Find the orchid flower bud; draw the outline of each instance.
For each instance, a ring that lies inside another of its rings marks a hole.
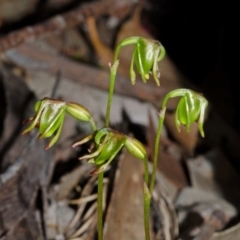
[[[137,140],[114,130],[110,128],[105,127],[97,131],[93,134],[88,136],[82,140],[74,144],[73,147],[80,145],[92,139],[94,140],[94,147],[91,148],[90,154],[83,156],[79,158],[80,160],[87,159],[89,163],[94,163],[98,167],[90,173],[91,175],[100,173],[106,169],[106,168],[112,161],[123,147],[126,147],[129,152],[136,157],[142,159],[142,160],[146,159],[146,152],[142,144]]]
[[[195,122],[199,123],[198,124],[199,131],[202,137],[204,137],[203,125],[205,112],[208,104],[208,101],[200,94],[188,89],[176,89],[169,93],[165,98],[163,102],[163,106],[166,106],[167,100],[170,98],[177,97],[181,97],[176,110],[175,117],[175,124],[178,131],[180,132],[180,128],[181,124],[187,127],[187,131],[190,131],[190,125]]]
[[[160,84],[159,80],[160,76],[160,73],[158,67],[158,62],[162,60],[164,57],[166,52],[164,47],[157,41],[140,37],[131,37],[123,40],[119,43],[117,49],[116,48],[115,61],[117,57],[121,47],[128,45],[133,44],[137,45],[135,46],[131,62],[130,71],[130,75],[131,81],[133,85],[135,84],[136,76],[135,72],[134,71],[134,64],[135,64],[138,72],[141,76],[144,83],[149,79],[149,74],[152,73],[155,81],[158,87]]]
[[[45,149],[47,150],[55,144],[59,138],[62,128],[64,120],[66,113],[69,113],[70,115],[78,120],[85,121],[92,121],[91,115],[88,110],[84,107],[78,104],[74,103],[68,103],[63,101],[47,98],[45,98],[40,101],[37,101],[34,108],[35,108],[36,115],[24,122],[32,121],[32,124],[28,128],[23,131],[22,135],[26,134],[36,127],[39,129],[39,134],[38,139],[53,137]]]

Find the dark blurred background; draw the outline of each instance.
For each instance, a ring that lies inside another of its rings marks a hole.
[[[238,80],[239,82],[239,32],[239,15],[237,5],[234,1],[217,1],[213,0],[193,1],[161,0],[159,1],[150,1],[151,4],[150,11],[145,11],[146,16],[150,21],[149,27],[154,26],[150,29],[156,37],[161,41],[166,48],[169,55],[181,71],[189,80],[200,88],[212,103],[222,117],[226,120],[240,133],[240,118],[239,109],[240,97]]]

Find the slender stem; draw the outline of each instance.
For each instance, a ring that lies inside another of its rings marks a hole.
[[[158,158],[160,146],[160,138],[164,121],[166,108],[164,104],[162,110],[159,115],[159,120],[156,138],[155,141],[154,151],[153,168],[150,184],[149,189],[148,188],[148,182],[147,180],[145,185],[144,183],[144,218],[145,234],[145,238],[146,240],[150,240],[149,220],[149,217],[151,198],[153,192],[155,181],[157,169]],[[145,176],[145,180],[149,178]],[[149,169],[145,167],[147,170]]]
[[[144,181],[146,184],[146,186],[148,186],[149,178],[149,174],[148,163],[148,159],[146,159],[148,158],[144,159]]]
[[[136,44],[139,40],[142,37],[138,37],[134,36],[136,37],[131,37],[123,39],[118,45],[115,51],[114,58],[114,63],[118,58],[118,57],[121,47],[133,44]]]
[[[150,203],[151,197],[149,193],[148,187],[147,186],[144,181],[144,222],[145,236],[145,240],[150,240],[150,227],[149,221]]]
[[[110,81],[108,97],[106,112],[105,121],[105,126],[108,127],[109,127],[110,119],[110,114],[112,102],[113,95],[115,83],[117,69],[119,64],[119,62],[117,59],[117,58],[120,48],[117,49],[117,54],[115,54],[114,58],[114,62],[113,66],[110,66]],[[103,212],[102,208],[103,188],[103,180],[104,174],[102,171],[98,176],[98,224],[97,229],[98,227],[98,240],[103,240]]]
[[[102,204],[103,206],[102,202],[103,190],[103,184],[104,172],[100,172],[102,173],[99,173],[98,178],[98,205],[97,209],[98,215],[98,221],[97,225],[98,233],[98,240],[103,240],[103,215]]]
[[[97,129],[96,125],[93,119],[91,117],[90,122],[93,132],[94,131],[98,130]]]
[[[150,201],[151,197],[149,193],[148,184],[149,176],[148,163],[148,159],[145,159],[144,162],[144,187],[143,191],[144,197],[144,222],[145,234],[145,238],[146,240],[150,240],[150,232],[149,219]]]
[[[110,83],[108,97],[107,107],[106,111],[105,124],[106,127],[109,127],[110,117],[110,115],[112,100],[114,90],[116,75],[117,70],[119,63],[119,61],[115,61],[113,65],[113,66],[110,67]]]
[[[150,184],[149,190],[150,194],[151,197],[154,187],[156,175],[157,169],[158,158],[160,146],[160,138],[162,130],[163,124],[163,123],[165,116],[166,107],[164,106],[161,111],[159,115],[159,121],[158,126],[157,133],[155,141],[154,152],[153,165],[153,169]]]
[[[118,45],[115,51],[114,56],[114,61],[112,62],[116,62],[118,60],[118,56],[121,48],[123,46],[119,45]]]
[[[103,206],[102,202],[103,194],[103,184],[104,172],[102,172],[98,174],[98,200],[97,198],[98,204],[97,208],[98,218],[97,228],[98,230],[98,240],[103,240],[103,211],[102,206]],[[93,131],[96,131],[97,129],[95,122],[94,123],[93,119],[90,119],[90,123]]]

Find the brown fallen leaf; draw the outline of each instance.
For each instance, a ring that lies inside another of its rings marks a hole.
[[[94,17],[89,17],[86,19],[86,23],[88,28],[88,34],[92,44],[93,44],[94,48],[96,52],[101,65],[105,68],[109,68],[109,63],[112,63],[113,59],[113,51],[107,46],[102,42],[99,36],[96,24],[96,21]]]
[[[109,205],[105,223],[104,235],[104,239],[109,240],[137,240],[144,239],[143,205],[143,162],[137,159],[127,152],[125,150],[121,158],[119,168],[116,173],[113,192],[111,198]]]

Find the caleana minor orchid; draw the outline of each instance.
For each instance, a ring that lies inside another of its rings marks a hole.
[[[44,150],[46,150],[53,146],[59,138],[63,124],[66,113],[67,113],[71,116],[80,121],[89,121],[94,129],[96,128],[95,124],[88,110],[83,106],[79,104],[70,102],[61,101],[56,99],[45,98],[35,103],[35,110],[36,114],[32,117],[23,122],[26,123],[32,121],[31,125],[21,133],[23,135],[31,131],[32,129],[37,128],[39,129],[39,134],[38,139],[48,138],[54,136]]]
[[[109,126],[110,122],[110,114],[116,76],[119,63],[118,56],[121,48],[131,44],[135,44],[130,67],[130,80],[134,86],[136,78],[134,66],[144,82],[146,82],[152,74],[157,86],[161,85],[159,81],[160,74],[158,67],[158,62],[162,60],[165,55],[165,50],[161,43],[157,41],[135,36],[122,40],[117,46],[114,57],[113,65],[110,65],[110,79],[108,99],[105,120],[105,126],[98,130],[88,110],[83,106],[77,103],[61,101],[55,99],[45,98],[35,104],[35,110],[36,114],[25,122],[33,121],[29,127],[22,132],[23,135],[35,128],[38,128],[39,134],[38,139],[53,137],[45,149],[47,149],[53,146],[59,138],[64,121],[65,115],[67,114],[80,121],[86,121],[90,123],[92,127],[92,133],[88,136],[74,144],[73,148],[92,140],[92,144],[89,150],[89,154],[79,157],[80,161],[86,159],[90,163],[97,167],[89,174],[98,174],[98,240],[103,240],[102,207],[103,174],[105,169],[113,160],[123,147],[124,147],[133,155],[143,161],[144,165],[144,217],[145,239],[150,240],[149,219],[149,213],[151,196],[153,191],[155,181],[160,143],[160,137],[162,130],[168,99],[175,97],[179,97],[180,99],[175,112],[175,126],[179,132],[182,124],[189,132],[191,123],[197,122],[201,136],[204,137],[203,125],[205,112],[208,104],[207,100],[200,94],[188,89],[176,89],[167,94],[163,100],[161,109],[159,113],[159,122],[155,141],[153,165],[150,184],[148,180],[148,163],[146,151],[144,147],[139,141],[120,132],[114,130]]]
[[[147,156],[146,151],[143,145],[139,141],[120,132],[114,130],[108,127],[104,127],[90,135],[78,142],[72,146],[75,147],[91,140],[95,143],[92,145],[90,150],[90,154],[83,156],[79,158],[80,160],[87,159],[89,163],[95,164],[98,167],[90,173],[92,174],[90,175],[102,173],[106,168],[112,161],[123,147],[124,147],[134,156],[146,162]]]
[[[202,137],[204,137],[204,133],[203,126],[205,112],[208,104],[208,101],[204,98],[202,94],[193,91],[188,89],[177,89],[170,92],[165,96],[163,100],[161,109],[159,113],[159,120],[157,132],[155,142],[152,177],[150,184],[150,194],[152,194],[153,189],[156,175],[157,167],[158,153],[159,155],[160,138],[165,117],[166,107],[167,109],[167,103],[170,98],[180,97],[176,110],[175,115],[175,126],[180,133],[181,127],[180,129],[181,124],[186,127],[188,132],[190,131],[190,125],[195,122],[199,123],[198,124],[199,131]]]
[[[157,86],[160,86],[159,77],[160,79],[160,73],[158,69],[158,62],[162,60],[164,57],[166,52],[165,49],[162,44],[158,41],[150,39],[146,39],[141,37],[135,37],[130,37],[122,40],[118,45],[116,49],[115,56],[115,60],[117,60],[119,52],[121,47],[134,44],[135,45],[130,67],[130,76],[132,84],[134,85],[136,80],[136,75],[134,69],[134,64],[136,67],[138,72],[141,76],[142,79],[145,84],[148,79],[149,79],[149,74],[152,74]]]
[[[181,124],[185,126],[186,126],[188,133],[190,130],[190,125],[195,122],[199,123],[198,124],[199,131],[202,137],[204,137],[203,125],[205,112],[208,104],[208,101],[204,98],[202,94],[196,92],[188,89],[177,89],[173,91],[172,91],[166,95],[166,96],[163,103],[164,107],[166,105],[169,98],[180,97],[180,100],[177,106],[175,117],[175,124],[178,131],[180,132],[180,128]]]

